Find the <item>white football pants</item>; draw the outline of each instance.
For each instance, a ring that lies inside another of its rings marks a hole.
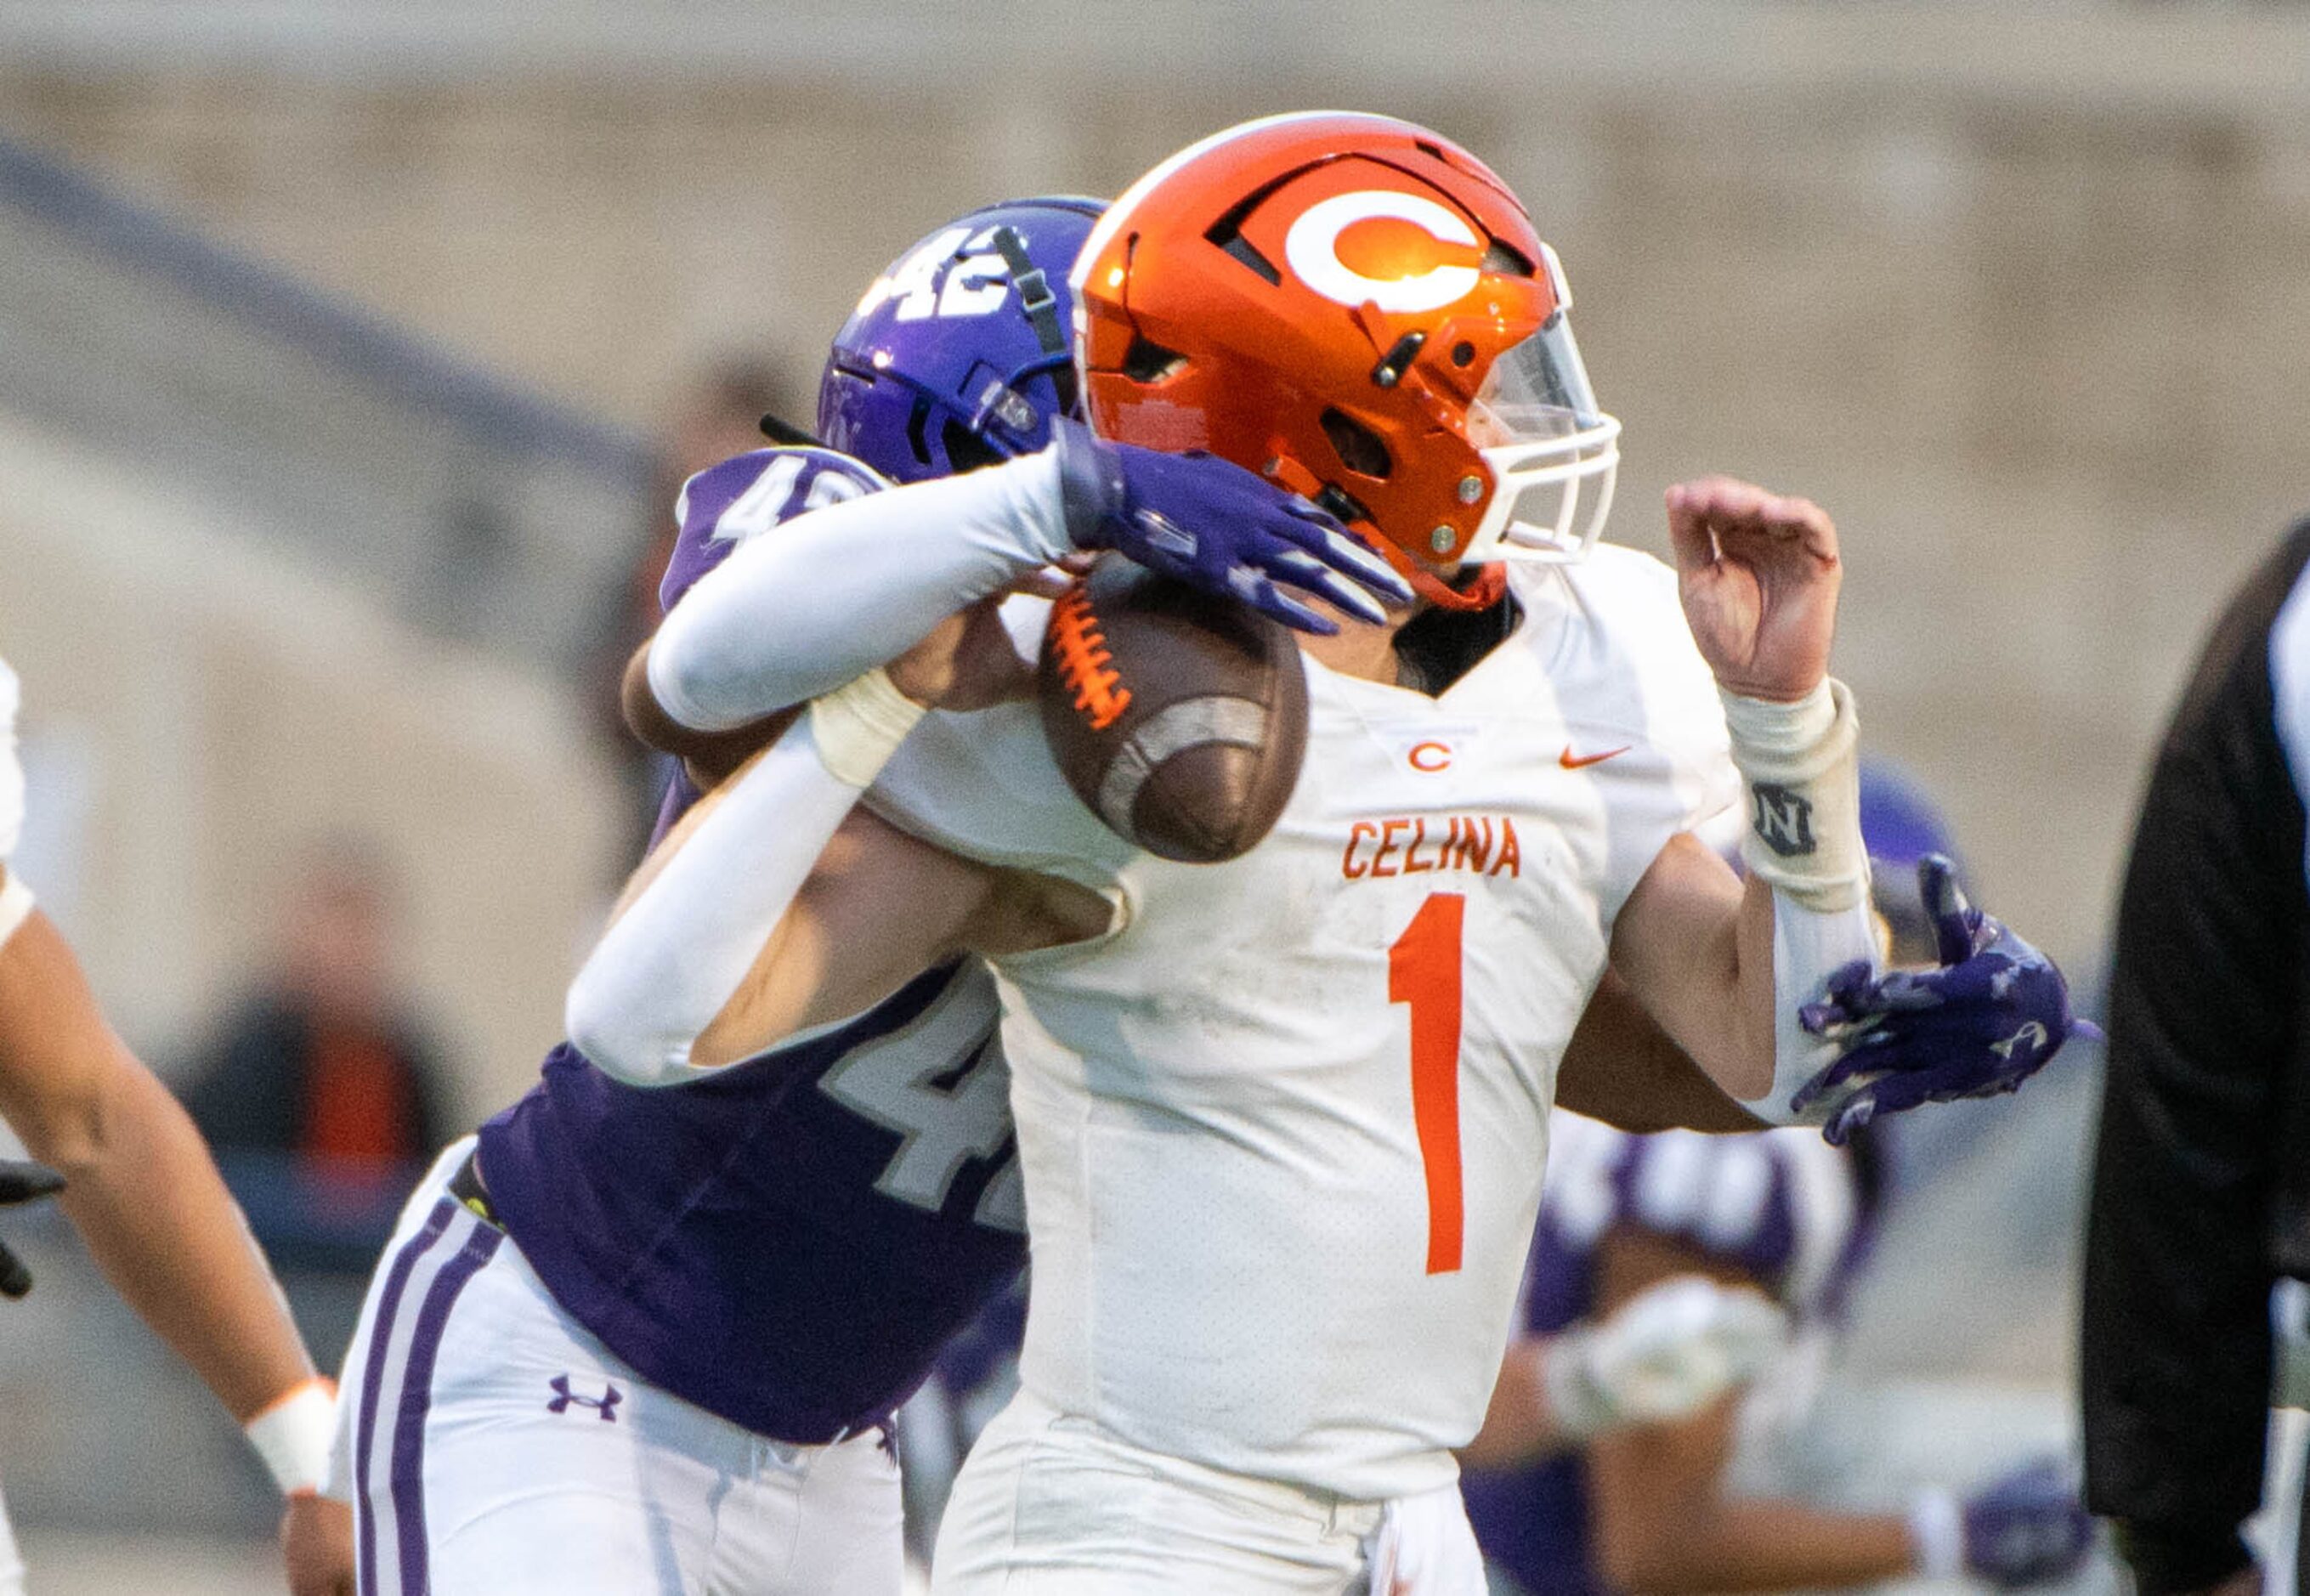
[[[1229,1473],[1131,1445],[1085,1418],[1063,1415],[1022,1390],[981,1435],[959,1476],[940,1531],[933,1572],[933,1596],[1485,1596],[1483,1566],[1455,1484],[1397,1503],[1359,1502]]]
[[[445,1194],[447,1181],[472,1148],[470,1138],[448,1149],[411,1200],[374,1276],[341,1381],[338,1450],[329,1491],[354,1503],[357,1566],[362,1596],[664,1592],[693,1596],[898,1596],[904,1585],[901,1502],[897,1462],[877,1430],[819,1447],[773,1442],[649,1384],[561,1310],[507,1236]]]

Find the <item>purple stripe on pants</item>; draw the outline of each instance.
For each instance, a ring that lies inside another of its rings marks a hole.
[[[404,1373],[394,1438],[389,1479],[398,1534],[401,1585],[404,1596],[426,1596],[430,1589],[424,1518],[422,1469],[424,1427],[430,1405],[430,1388],[443,1330],[457,1297],[475,1272],[489,1261],[503,1239],[503,1232],[476,1219],[463,1246],[435,1275],[416,1322]]]
[[[366,1593],[377,1591],[376,1529],[370,1502],[369,1457],[375,1431],[376,1413],[392,1332],[409,1277],[423,1256],[440,1237],[458,1207],[446,1198],[437,1203],[422,1229],[403,1246],[391,1267],[371,1328],[368,1358],[362,1375],[355,1452],[360,1591]]]

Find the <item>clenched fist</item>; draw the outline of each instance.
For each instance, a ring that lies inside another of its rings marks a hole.
[[[1780,496],[1750,483],[1718,475],[1673,486],[1667,491],[1666,505],[1683,609],[1700,651],[1723,690],[1764,700],[1793,701],[1806,696],[1826,675],[1842,571],[1835,527],[1825,512],[1807,499]]]

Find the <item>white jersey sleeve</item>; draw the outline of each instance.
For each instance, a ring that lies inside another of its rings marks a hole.
[[[1684,621],[1673,570],[1641,551],[1600,543],[1583,565],[1530,572],[1511,567],[1512,590],[1529,603],[1546,604],[1544,585],[1561,580],[1589,624],[1565,629],[1549,666],[1568,738],[1558,760],[1563,769],[1585,768],[1592,760],[1652,766],[1651,781],[1625,783],[1615,792],[1608,825],[1603,907],[1607,928],[1643,874],[1670,839],[1689,832],[1714,838],[1725,813],[1736,806],[1741,790],[1716,685]]]

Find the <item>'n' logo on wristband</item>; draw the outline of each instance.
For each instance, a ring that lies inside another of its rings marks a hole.
[[[1753,801],[1752,827],[1759,838],[1776,854],[1785,858],[1811,855],[1817,847],[1811,824],[1812,802],[1798,792],[1778,785],[1759,782],[1750,785]]]

